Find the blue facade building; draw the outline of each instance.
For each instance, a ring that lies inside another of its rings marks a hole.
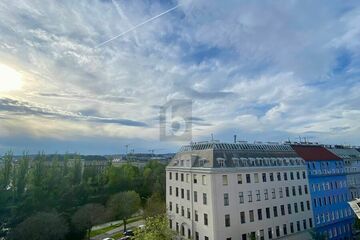
[[[296,153],[306,161],[307,165],[308,177],[310,190],[310,194],[312,202],[312,208],[314,217],[315,231],[321,234],[326,235],[328,239],[351,239],[352,235],[352,226],[354,219],[353,213],[348,203],[348,190],[344,161],[339,157],[321,146],[307,145],[292,145],[292,146]]]

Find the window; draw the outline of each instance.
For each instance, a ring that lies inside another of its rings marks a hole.
[[[308,189],[307,185],[304,185],[304,190],[305,194],[308,194]]]
[[[297,179],[300,179],[300,172],[297,171],[296,173],[297,175]]]
[[[281,214],[281,215],[285,215],[285,207],[286,206],[282,205],[280,206]]]
[[[252,202],[252,191],[248,191],[248,202]]]
[[[312,218],[309,218],[309,227],[312,228],[313,228]]]
[[[185,214],[184,206],[181,206],[181,216],[184,216]]]
[[[186,174],[186,182],[189,183],[189,174]]]
[[[229,206],[229,194],[228,193],[224,193],[224,206]]]
[[[273,173],[270,173],[270,181],[274,181],[274,178]]]
[[[205,235],[204,240],[208,240],[210,239],[206,236]]]
[[[245,212],[240,212],[240,220],[241,224],[244,224],[245,222]]]
[[[250,174],[246,174],[246,183],[251,183],[251,179]]]
[[[290,226],[290,232],[293,233],[294,233],[294,225],[291,221]]]
[[[280,181],[281,181],[281,173],[279,172],[277,172],[277,180]]]
[[[269,219],[271,218],[270,213],[270,209],[268,206],[266,209],[266,218]]]
[[[175,180],[178,181],[178,173],[175,173]]]
[[[181,192],[181,198],[184,199],[184,189],[182,187]]]
[[[202,185],[206,185],[206,175],[202,175]]]
[[[204,225],[206,225],[207,227],[208,223],[208,216],[205,212],[204,217]]]
[[[181,176],[181,182],[185,181],[184,180],[184,174],[182,172],[180,176]]]
[[[267,181],[266,177],[266,173],[262,173],[262,181],[265,182]]]
[[[172,180],[172,172],[169,172],[169,179]]]
[[[287,235],[287,225],[285,224],[283,224],[283,234],[286,235]]]
[[[305,218],[303,221],[303,226],[304,230],[307,229],[307,223]]]
[[[275,199],[276,197],[276,195],[275,188],[272,188],[272,198]]]
[[[244,203],[244,199],[243,192],[239,192],[239,202],[240,204]]]
[[[227,175],[223,175],[222,178],[222,182],[224,186],[228,185],[228,176]]]
[[[271,239],[273,238],[272,229],[273,228],[268,228],[268,238]]]
[[[179,208],[177,203],[176,206],[176,213],[179,213]]]
[[[198,222],[198,211],[196,209],[194,213],[195,215],[195,221]]]
[[[294,176],[293,172],[290,172],[290,179],[293,180],[294,180]]]
[[[307,210],[310,210],[310,201],[307,201]]]
[[[190,219],[191,218],[190,209],[191,208],[187,208],[187,218]]]
[[[281,186],[279,189],[279,197],[282,198],[283,198],[283,190]]]
[[[273,213],[274,217],[278,217],[277,206],[274,206],[273,209]]]
[[[265,189],[264,192],[264,196],[265,200],[268,200],[268,189]]]
[[[172,211],[172,202],[169,202],[169,210]]]
[[[296,196],[296,189],[294,185],[292,188],[292,195],[295,196]]]
[[[230,227],[230,216],[231,215],[227,214],[225,216],[225,227]]]
[[[197,175],[195,174],[194,173],[193,178],[194,184],[197,184]]]
[[[242,184],[242,174],[237,174],[237,178],[238,184]]]
[[[284,180],[287,181],[288,179],[287,172],[284,172],[283,175]]]
[[[257,212],[258,216],[258,220],[262,220],[262,209],[258,209]]]
[[[276,226],[276,236],[279,237],[280,235],[280,227],[278,226]]]
[[[286,197],[289,197],[289,187],[286,187],[285,189]]]
[[[242,240],[247,240],[247,234],[242,234]]]
[[[205,193],[203,193],[203,204],[206,205],[207,205],[207,194]]]
[[[176,188],[176,194],[175,194],[177,198],[179,195],[179,190],[177,186]]]
[[[255,183],[259,183],[259,177],[258,173],[254,173],[254,181]]]
[[[172,195],[172,186],[169,186],[169,195]]]
[[[261,190],[256,190],[256,195],[257,201],[260,201],[261,200],[260,191]]]
[[[169,219],[169,228],[172,229],[172,221],[173,220]]]
[[[304,170],[302,173],[303,179],[306,179],[306,172]]]
[[[288,214],[292,214],[291,205],[292,204],[288,204],[287,206],[288,210]]]
[[[297,203],[294,203],[294,209],[295,213],[298,213],[298,207]]]
[[[297,221],[297,231],[298,231],[302,230],[300,228],[300,221]]]
[[[190,190],[187,190],[187,200],[190,200]]]
[[[304,210],[304,202],[300,202],[300,206],[302,213]]]
[[[197,202],[197,191],[194,191],[194,202]]]
[[[302,188],[300,184],[298,187],[298,191],[300,196],[302,195]]]
[[[252,210],[250,210],[249,213],[250,222],[254,222],[254,211]]]

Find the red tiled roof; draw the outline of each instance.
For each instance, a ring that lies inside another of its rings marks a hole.
[[[319,146],[315,146],[297,145],[291,145],[291,146],[298,155],[306,161],[325,160],[342,160],[338,156],[329,151],[323,147]]]

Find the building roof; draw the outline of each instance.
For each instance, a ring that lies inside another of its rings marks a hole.
[[[181,166],[181,163],[188,162],[188,164],[184,163],[184,167],[186,165],[193,167],[217,168],[222,167],[257,166],[261,166],[274,165],[278,166],[290,164],[295,165],[303,164],[303,160],[297,155],[290,145],[278,144],[265,144],[233,143],[206,142],[204,143],[195,143],[182,147],[180,150],[170,162],[169,166]]]
[[[345,160],[360,160],[360,152],[353,148],[333,148],[327,147],[327,149],[335,154],[341,158]]]
[[[327,161],[332,160],[341,160],[341,158],[333,153],[329,151],[325,148],[321,146],[307,145],[291,145],[291,146],[298,155],[306,161],[314,161],[323,160]]]

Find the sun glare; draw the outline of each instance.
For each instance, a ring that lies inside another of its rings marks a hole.
[[[20,90],[22,86],[22,75],[12,68],[2,64],[0,64],[0,92],[6,92]]]

